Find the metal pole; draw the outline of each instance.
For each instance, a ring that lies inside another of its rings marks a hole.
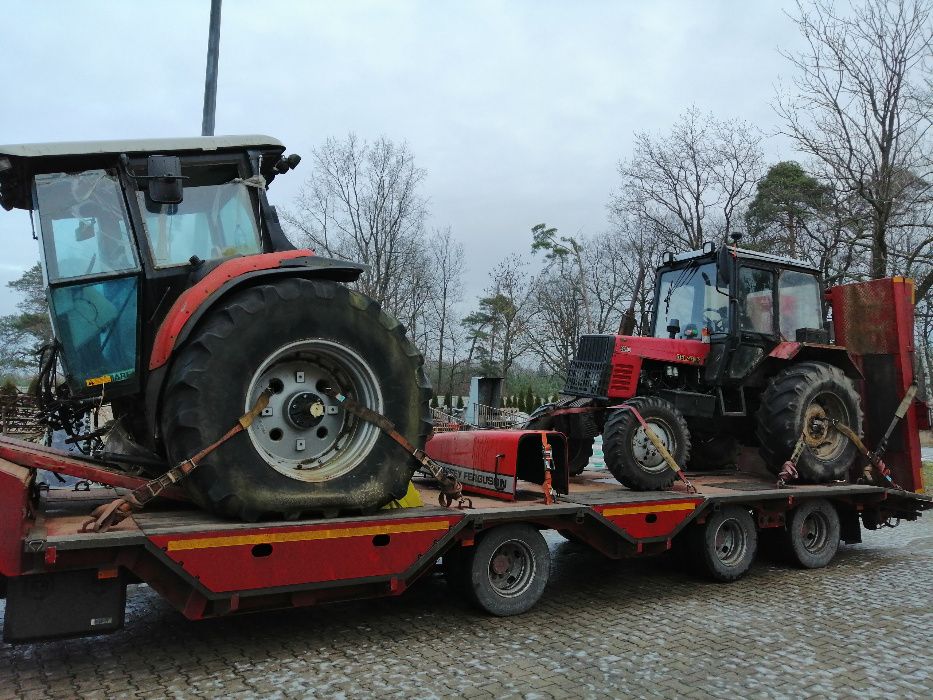
[[[211,0],[211,7],[204,97],[202,127],[202,136],[214,136],[216,105],[217,83],[219,56],[219,49],[222,0]]]

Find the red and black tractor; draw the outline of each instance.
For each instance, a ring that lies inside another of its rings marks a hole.
[[[369,511],[405,494],[416,463],[374,425],[349,414],[332,394],[341,394],[389,418],[410,442],[422,447],[431,428],[428,405],[430,391],[419,352],[406,337],[404,328],[371,300],[345,286],[365,271],[363,266],[297,249],[286,239],[265,187],[299,163],[277,140],[265,136],[217,137],[0,146],[0,205],[30,211],[39,239],[55,341],[44,348],[36,390],[42,399],[50,430],[60,431],[96,459],[156,476],[215,441],[266,393],[270,402],[241,438],[224,443],[186,482],[195,501],[221,514],[247,519]],[[87,418],[108,403],[113,420],[99,429]]]
[[[816,483],[845,479],[856,455],[856,446],[832,425],[837,420],[861,435],[863,416],[857,384],[862,373],[847,348],[835,343],[834,331],[842,318],[832,318],[823,282],[817,270],[794,259],[726,246],[717,249],[708,243],[703,250],[677,255],[668,252],[657,273],[651,325],[647,336],[583,335],[558,404],[545,407],[528,425],[560,429],[569,436],[571,471],[580,473],[592,453],[593,438],[602,433],[605,464],[618,480],[633,489],[644,490],[668,487],[675,477],[631,410],[614,408],[623,405],[636,408],[681,466],[710,470],[735,465],[741,445],[757,446],[767,468],[776,475],[803,435],[805,445],[797,467],[802,480]]]

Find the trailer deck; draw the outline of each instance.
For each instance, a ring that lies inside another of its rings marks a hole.
[[[463,510],[438,506],[436,485],[421,478],[413,482],[426,505],[343,518],[250,523],[226,521],[187,504],[164,500],[124,521],[107,533],[81,532],[81,524],[93,508],[116,497],[123,490],[111,488],[36,490],[34,471],[0,459],[0,569],[9,590],[4,631],[7,641],[23,641],[62,635],[100,633],[121,628],[126,584],[146,582],[190,619],[348,599],[402,594],[419,577],[435,569],[440,559],[457,564],[492,532],[511,532],[516,528],[555,529],[613,558],[661,553],[685,539],[680,535],[725,508],[736,506],[752,514],[759,529],[784,528],[790,512],[801,503],[826,499],[839,514],[841,540],[860,542],[860,521],[871,527],[915,518],[933,505],[930,496],[859,484],[776,486],[763,477],[737,472],[692,477],[696,494],[681,484],[667,492],[633,492],[621,486],[605,471],[592,471],[571,479],[569,493],[546,506],[539,484],[519,481],[514,502],[473,495],[471,508]],[[537,569],[542,591],[548,572],[543,564]]]

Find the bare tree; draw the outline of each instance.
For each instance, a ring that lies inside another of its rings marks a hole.
[[[432,342],[432,350],[427,351],[437,363],[437,389],[439,393],[443,387],[443,378],[445,350],[455,351],[461,338],[456,334],[457,326],[452,322],[457,304],[462,300],[463,255],[463,245],[453,239],[450,227],[436,231],[428,243],[428,262],[433,272],[434,282],[425,308],[427,325],[431,328]],[[450,364],[454,364],[455,359],[452,354],[447,357]],[[448,380],[448,385],[454,381],[452,373]]]
[[[796,23],[807,44],[801,53],[784,53],[796,70],[791,89],[779,93],[774,107],[785,123],[784,133],[795,141],[799,149],[819,162],[842,200],[851,202],[855,209],[851,218],[864,217],[868,224],[871,277],[885,277],[889,268],[889,234],[906,212],[913,210],[918,200],[929,196],[931,161],[928,134],[933,113],[929,77],[929,65],[933,40],[929,0],[869,0],[845,10],[826,0],[797,3]]]
[[[431,281],[424,271],[428,268],[424,248],[424,224],[427,204],[418,191],[426,173],[415,165],[414,157],[405,143],[397,144],[383,137],[370,144],[351,133],[342,142],[331,138],[313,152],[314,169],[295,201],[295,208],[282,216],[297,239],[326,255],[358,261],[369,266],[369,271],[356,284],[357,289],[380,302],[385,310],[397,316],[412,328],[418,323],[415,313],[424,304]]]
[[[609,206],[617,212],[636,216],[652,235],[672,247],[698,248],[709,238],[724,238],[729,231],[737,213],[751,196],[762,169],[761,134],[740,120],[719,120],[692,107],[681,115],[668,134],[652,135],[646,132],[636,133],[633,156],[620,164],[621,188]]]

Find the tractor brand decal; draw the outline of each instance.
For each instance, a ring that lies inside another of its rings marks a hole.
[[[123,381],[131,377],[134,373],[134,369],[126,369],[121,371],[115,372],[86,380],[86,386],[90,387],[102,385],[110,383]]]
[[[694,502],[681,502],[677,503],[665,504],[642,505],[606,508],[601,513],[607,517],[625,515],[630,515],[676,511],[690,511],[695,509],[697,504]]]
[[[170,552],[234,546],[335,539],[363,536],[371,536],[388,534],[411,533],[448,530],[451,524],[446,520],[428,521],[387,525],[294,531],[281,533],[267,532],[263,534],[222,536],[174,540],[167,542],[166,549]]]
[[[631,352],[631,348],[629,346],[623,345],[621,346],[620,346],[618,351],[622,353],[629,353]]]
[[[495,491],[505,491],[514,492],[515,486],[515,478],[511,476],[503,475],[463,468],[445,463],[444,469],[451,472],[462,484]]]
[[[691,355],[687,355],[678,353],[676,356],[676,360],[681,362],[685,362],[693,364],[702,364],[702,360],[699,356]]]

